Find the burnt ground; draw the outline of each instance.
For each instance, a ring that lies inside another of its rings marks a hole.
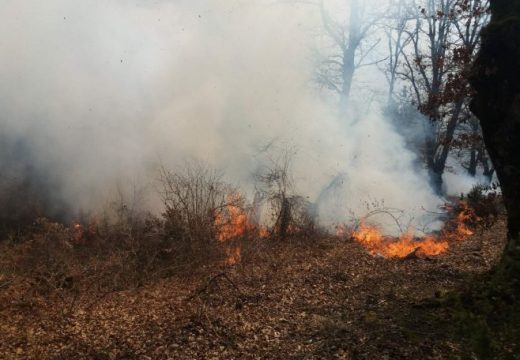
[[[334,238],[292,240],[282,243],[268,241],[244,245],[242,262],[234,267],[206,267],[186,275],[173,277],[135,289],[111,293],[91,301],[79,301],[75,305],[71,294],[52,300],[42,297],[29,304],[1,304],[0,311],[0,359],[316,359],[417,359],[474,358],[468,346],[474,334],[461,332],[454,311],[439,304],[448,293],[459,290],[476,281],[494,265],[500,255],[505,239],[505,223],[500,221],[492,227],[458,243],[452,243],[449,253],[433,258],[418,258],[403,260],[389,260],[370,256],[355,242]],[[510,349],[503,345],[502,349],[506,354]]]

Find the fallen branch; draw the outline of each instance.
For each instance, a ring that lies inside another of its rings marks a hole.
[[[237,292],[242,296],[244,296],[244,294],[236,284],[231,280],[226,272],[222,272],[212,277],[203,287],[198,290],[192,295],[185,300],[189,301],[193,300],[196,297],[207,291],[207,290],[212,284],[216,283],[217,279],[222,278],[223,278],[228,281]]]

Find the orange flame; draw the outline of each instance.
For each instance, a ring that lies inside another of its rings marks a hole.
[[[255,230],[255,226],[250,223],[247,214],[243,208],[239,205],[243,203],[242,198],[239,194],[230,194],[228,197],[228,204],[220,211],[215,214],[215,221],[214,223],[217,230],[216,239],[221,242],[226,242],[225,247],[225,252],[227,257],[224,264],[230,266],[239,262],[241,258],[241,249],[240,245],[231,245],[229,241],[243,236],[250,231]]]
[[[72,226],[73,236],[75,242],[78,242],[82,240],[84,235],[84,229],[82,224],[78,223],[74,223]]]
[[[249,225],[247,216],[243,209],[233,205],[226,205],[226,211],[216,215],[215,225],[217,225],[217,239],[220,241],[224,241],[242,236],[249,230],[251,229],[251,226]]]
[[[383,235],[379,229],[362,221],[356,230],[351,232],[351,237],[360,243],[371,255],[379,255],[385,257],[397,257],[401,258],[415,252],[420,255],[427,256],[436,256],[446,252],[449,248],[449,241],[462,240],[474,234],[467,224],[477,222],[480,220],[465,202],[461,201],[458,205],[457,213],[453,207],[447,207],[448,210],[456,213],[453,218],[449,220],[441,231],[439,236],[428,235],[420,237],[416,237],[413,229],[410,229],[397,238]],[[343,226],[336,226],[336,235],[343,236],[348,233],[348,229]]]
[[[72,232],[73,238],[75,242],[79,243],[88,239],[88,237],[96,234],[98,230],[98,226],[96,218],[92,217],[86,225],[82,224],[83,223],[77,222],[73,223],[70,228]]]
[[[234,265],[240,261],[241,257],[241,247],[239,246],[233,246],[225,249],[226,255],[227,257],[224,263],[225,265],[230,266]]]
[[[251,222],[247,213],[241,205],[244,203],[242,196],[236,192],[228,196],[227,200],[228,204],[222,209],[215,213],[215,219],[214,224],[217,231],[216,236],[216,240],[225,244],[226,259],[225,262],[226,265],[233,265],[239,262],[241,258],[241,249],[240,245],[231,245],[233,240],[244,236],[248,234],[256,234],[261,238],[267,238],[270,233],[268,228]]]
[[[258,229],[258,234],[260,238],[265,238],[269,237],[269,233],[270,235],[268,228],[264,226],[260,226]]]
[[[373,255],[379,255],[385,257],[405,257],[414,252],[426,256],[435,256],[440,254],[446,252],[449,246],[447,241],[440,241],[432,236],[428,236],[417,239],[414,235],[414,231],[410,230],[403,234],[398,238],[384,236],[376,226],[365,224],[363,221],[356,230],[352,232],[352,237],[367,249],[367,251]]]
[[[447,222],[444,228],[445,236],[452,240],[463,240],[469,236],[473,235],[473,231],[469,228],[468,223],[479,223],[481,220],[469,206],[467,202],[462,200],[457,204],[457,208],[447,204],[446,209],[451,212],[455,214],[450,221]]]

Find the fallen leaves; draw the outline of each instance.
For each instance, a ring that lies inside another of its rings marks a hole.
[[[231,268],[219,269],[208,267],[199,272],[170,278],[140,288],[111,293],[88,306],[82,303],[67,314],[62,313],[59,299],[42,297],[28,307],[10,306],[0,309],[0,358],[52,359],[131,358],[140,359],[303,358],[319,358],[358,359],[428,357],[432,354],[456,354],[461,348],[433,330],[427,340],[422,339],[418,329],[423,325],[413,321],[412,305],[461,285],[470,277],[488,270],[500,254],[505,234],[503,221],[485,234],[479,234],[454,245],[450,252],[433,260],[413,259],[406,261],[378,259],[368,255],[359,244],[327,238],[279,243],[265,241],[253,251],[243,248],[242,262]],[[1,301],[10,302],[11,286],[0,290]]]

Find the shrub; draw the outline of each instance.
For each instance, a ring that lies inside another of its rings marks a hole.
[[[501,207],[501,200],[495,185],[487,186],[480,184],[476,184],[466,196],[467,205],[473,210],[476,216],[480,218],[482,223],[486,226],[491,226],[497,220]]]
[[[163,215],[165,236],[168,241],[187,252],[191,252],[214,243],[217,229],[216,218],[219,212],[229,206],[236,205],[234,199],[239,202],[239,197],[231,196],[237,192],[232,186],[224,182],[220,173],[201,163],[186,163],[184,167],[178,171],[171,172],[161,168],[159,181],[161,188],[160,192],[165,208]]]

